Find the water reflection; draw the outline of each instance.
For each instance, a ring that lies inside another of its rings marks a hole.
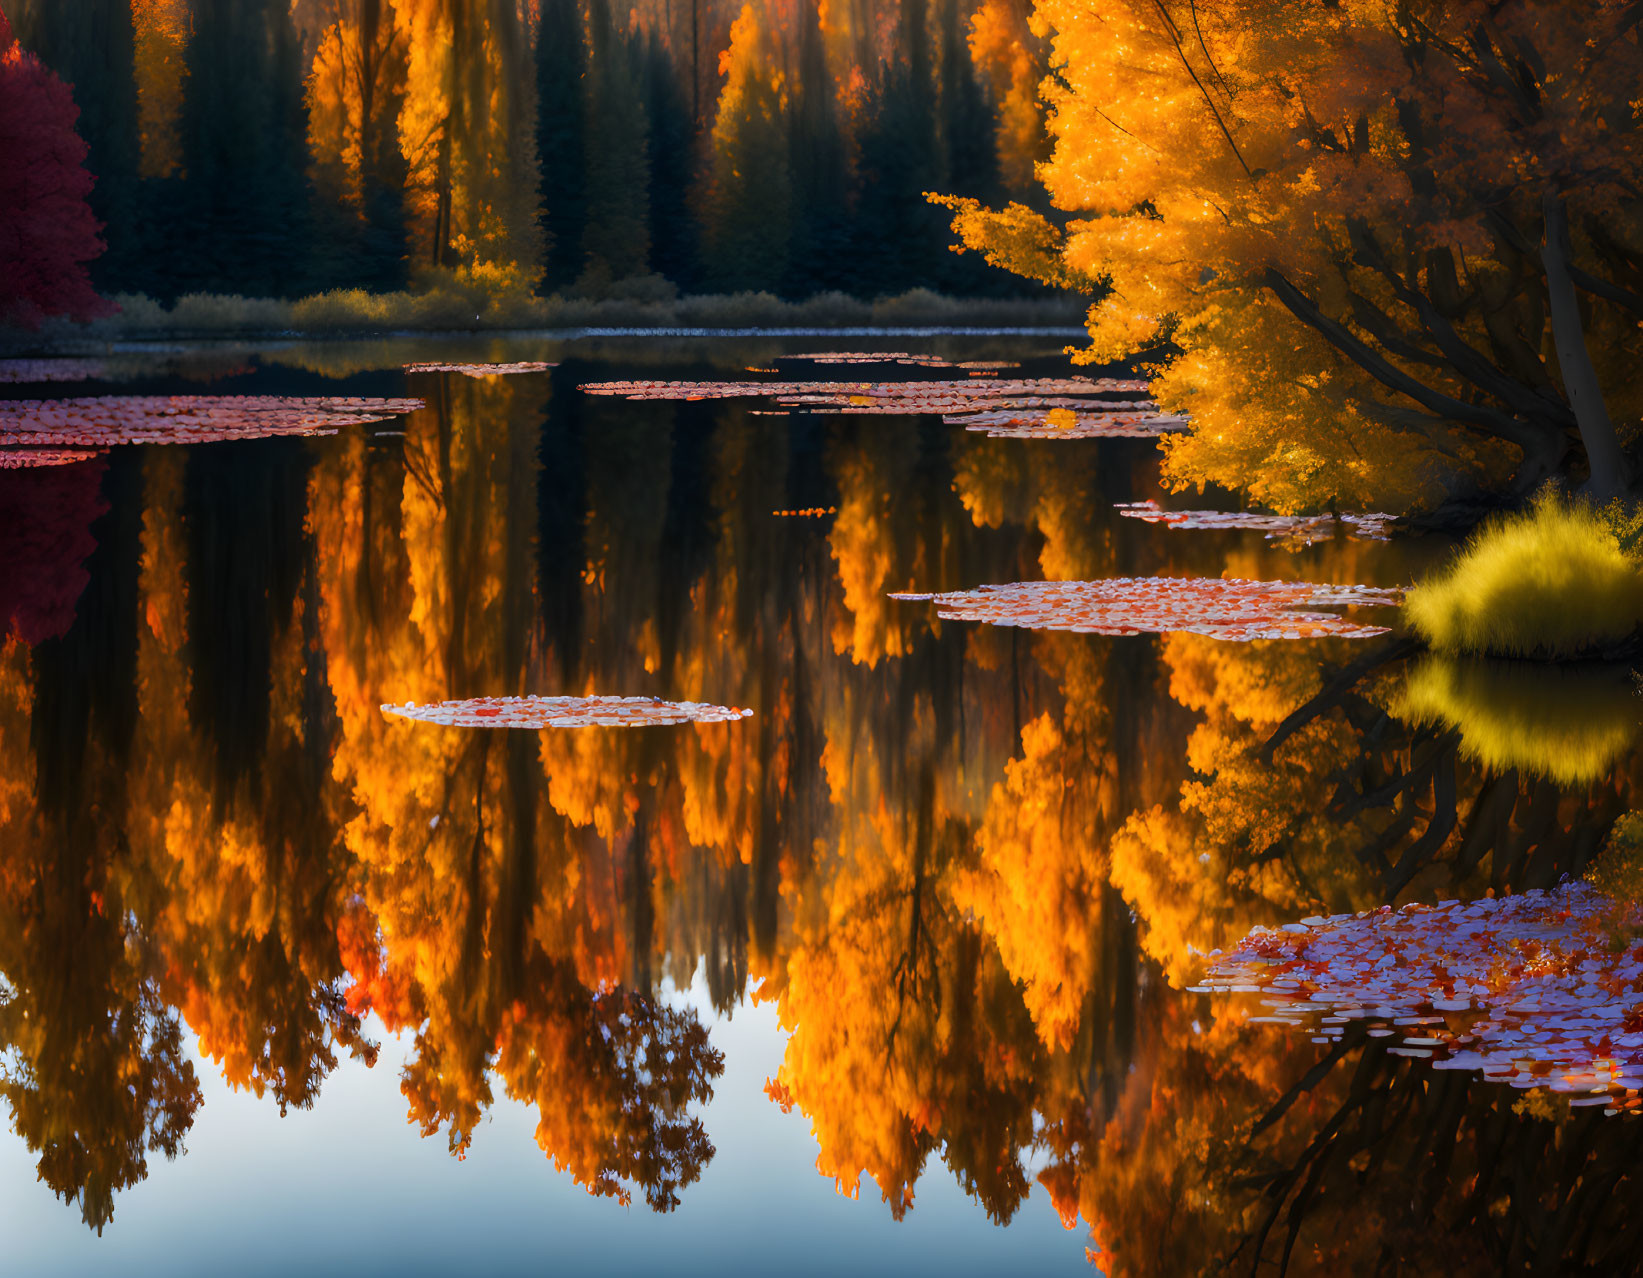
[[[674,1207],[714,1156],[699,1114],[725,1066],[698,1017],[658,1001],[659,984],[703,972],[715,1008],[772,1001],[789,1041],[768,1095],[812,1124],[822,1175],[909,1212],[922,1177],[952,1176],[999,1222],[1037,1191],[1094,1233],[1102,1268],[1165,1275],[1233,1264],[1494,1272],[1504,1264],[1626,1266],[1643,1260],[1623,1185],[1639,1151],[1633,1126],[1527,1102],[1395,1056],[1358,1034],[1321,1048],[1248,1023],[1243,1009],[1183,991],[1205,955],[1257,925],[1405,900],[1544,886],[1585,868],[1632,794],[1628,701],[1412,670],[1407,645],[1086,636],[950,623],[885,596],[1003,581],[1155,574],[1400,584],[1419,550],[1344,539],[1297,551],[1265,545],[1258,532],[1174,532],[1119,517],[1111,505],[1153,493],[1148,443],[990,441],[936,421],[758,416],[736,402],[624,404],[577,395],[588,368],[504,378],[415,374],[429,406],[383,432],[139,451],[26,476],[0,588],[12,631],[0,658],[0,948],[6,1099],[46,1181],[94,1226],[204,1115],[182,1027],[229,1082],[281,1107],[310,1105],[344,1055],[375,1060],[366,1013],[412,1043],[401,1083],[411,1121],[460,1156],[501,1094],[532,1106],[543,1153],[594,1193]],[[526,693],[647,695],[755,708],[749,721],[621,731],[472,733],[385,718],[382,703]],[[1532,717],[1549,705],[1603,758],[1573,773],[1545,763],[1578,745]],[[1502,721],[1541,755],[1484,748]],[[772,510],[836,506],[831,521],[773,518]],[[71,560],[85,580],[66,605],[54,594]]]
[[[1640,719],[1630,667],[1585,663],[1576,666],[1447,657],[1433,654],[1412,667],[1398,712],[1403,719],[1442,724],[1459,732],[1462,753],[1497,773],[1518,770],[1570,785],[1590,784],[1606,776],[1639,735]]]

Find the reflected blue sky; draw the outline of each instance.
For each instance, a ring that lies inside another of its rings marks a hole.
[[[113,1223],[98,1238],[35,1177],[34,1158],[14,1133],[0,1137],[0,1228],[7,1240],[8,1272],[43,1276],[99,1273],[176,1278],[195,1275],[529,1274],[692,1275],[774,1272],[789,1274],[1088,1274],[1086,1229],[1063,1230],[1045,1193],[1037,1188],[1009,1227],[994,1227],[933,1157],[909,1215],[898,1225],[868,1179],[857,1201],[842,1198],[814,1169],[817,1148],[802,1114],[784,1114],[761,1090],[780,1063],[785,1041],[773,1006],[743,1003],[730,1018],[716,1018],[701,984],[669,1000],[694,1006],[725,1056],[725,1072],[702,1115],[718,1153],[671,1217],[591,1197],[551,1165],[535,1144],[533,1110],[500,1097],[477,1131],[467,1160],[452,1159],[441,1135],[424,1140],[408,1122],[398,1080],[406,1045],[371,1025],[384,1050],[374,1070],[347,1058],[327,1080],[315,1108],[281,1117],[274,1102],[228,1089],[219,1071],[190,1045],[206,1101],[178,1161],[151,1163],[149,1178],[119,1196]]]

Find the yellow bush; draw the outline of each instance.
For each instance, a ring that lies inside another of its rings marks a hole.
[[[1411,626],[1439,652],[1549,658],[1587,655],[1627,639],[1643,627],[1643,572],[1624,550],[1603,513],[1548,490],[1524,514],[1493,521],[1479,531],[1450,565],[1410,590],[1404,612]]]

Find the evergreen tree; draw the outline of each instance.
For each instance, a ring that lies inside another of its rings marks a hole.
[[[560,291],[574,284],[582,270],[584,230],[586,222],[586,77],[588,66],[587,40],[580,0],[542,0],[536,47],[537,145],[541,175],[542,224],[547,242],[544,292]]]
[[[937,140],[936,98],[925,0],[903,0],[898,31],[898,51],[871,99],[860,141],[861,192],[855,221],[858,232],[854,260],[861,273],[864,291],[881,295],[937,285],[946,257],[945,215],[925,199],[925,193],[940,188]]]
[[[799,16],[797,63],[789,114],[789,167],[792,175],[794,223],[788,270],[782,289],[786,295],[802,297],[825,289],[850,288],[849,168],[844,135],[840,127],[836,84],[828,64],[817,2],[807,0]]]
[[[587,79],[586,216],[583,233],[585,264],[581,286],[595,290],[613,281],[647,273],[650,268],[650,213],[648,120],[634,44],[626,31],[617,28],[607,0],[589,0],[590,62]]]
[[[282,0],[194,0],[183,130],[185,169],[171,249],[173,293],[200,290],[268,296],[292,296],[310,286],[310,188],[306,171],[306,113],[302,92],[300,54],[288,7]]]
[[[941,151],[945,169],[943,176],[947,188],[959,194],[985,200],[995,199],[1000,192],[1000,173],[994,137],[998,116],[983,88],[967,46],[959,0],[938,0],[938,23],[940,34],[940,71]]]
[[[648,122],[650,233],[652,268],[686,291],[697,283],[697,227],[688,204],[693,177],[694,135],[688,105],[674,62],[658,34],[652,31],[647,42],[645,61],[645,93]]]
[[[1002,190],[996,143],[997,114],[979,79],[965,39],[958,0],[936,0],[940,46],[939,108],[940,112],[939,158],[942,162],[941,190],[991,203],[997,202]],[[987,265],[978,255],[949,253],[942,257],[936,276],[945,292],[994,293],[1009,291],[1007,275]]]

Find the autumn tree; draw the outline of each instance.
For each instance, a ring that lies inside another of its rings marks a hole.
[[[141,237],[145,212],[138,175],[137,90],[134,75],[135,35],[131,0],[81,0],[72,4],[54,0],[14,0],[18,41],[68,84],[80,113],[75,128],[87,145],[86,165],[96,180],[88,200],[109,248],[92,266],[93,282],[104,290],[129,291],[141,272]]]
[[[1215,479],[1287,508],[1382,498],[1406,502],[1485,483],[1526,491],[1551,474],[1583,476],[1598,496],[1624,490],[1632,476],[1615,424],[1637,416],[1635,365],[1643,253],[1636,185],[1640,151],[1631,106],[1643,54],[1631,7],[1614,0],[1400,5],[1349,3],[1304,9],[1253,0],[1186,6],[1129,0],[1099,8],[1042,0],[1034,21],[1054,32],[1057,80],[1047,83],[1055,150],[1042,175],[1055,204],[1072,217],[1056,255],[1067,269],[1108,280],[1111,291],[1091,310],[1089,361],[1124,359],[1173,342],[1178,353],[1159,359],[1154,390],[1167,406],[1192,413],[1198,429],[1166,446],[1166,479],[1178,485]],[[955,226],[970,247],[997,245],[1000,218],[961,200]],[[1400,459],[1389,476],[1375,473],[1392,453]]]
[[[398,0],[394,10],[409,50],[406,98],[400,121],[401,146],[409,171],[407,197],[414,257],[430,266],[484,272],[503,283],[534,287],[541,266],[542,244],[536,164],[535,76],[519,6],[509,0]]]
[[[727,77],[712,132],[714,155],[707,217],[708,247],[715,283],[722,292],[756,288],[764,281],[782,279],[787,269],[792,221],[793,176],[788,166],[786,114],[789,106],[786,79],[774,61],[774,43],[767,23],[753,4],[745,4],[732,28],[730,48],[721,57],[721,73]]]
[[[406,274],[407,243],[404,198],[407,169],[400,142],[399,119],[403,104],[408,66],[407,33],[397,20],[391,0],[329,0],[332,20],[321,35],[307,83],[309,145],[321,220],[335,220],[338,233],[326,238],[335,260],[326,264],[326,281],[389,289],[403,285]]]
[[[44,316],[64,314],[86,320],[108,309],[92,288],[87,267],[104,249],[99,226],[87,201],[94,181],[84,166],[88,148],[74,130],[78,113],[68,87],[33,55],[20,47],[4,14],[0,12],[0,321],[33,326]]]
[[[996,106],[995,149],[1001,179],[1014,199],[1029,199],[1042,190],[1035,182],[1035,165],[1049,157],[1049,138],[1037,90],[1049,71],[1049,44],[1033,27],[1034,7],[1030,0],[985,0],[970,18],[968,40],[970,55],[978,73],[987,81]]]
[[[100,490],[106,463],[97,459],[38,471],[22,470],[0,473],[0,589],[0,633],[10,632],[29,645],[65,632],[74,620],[76,605],[90,578],[83,563],[96,546],[93,522],[108,509]]]
[[[135,69],[137,100],[137,125],[140,145],[139,174],[144,179],[169,178],[180,170],[182,163],[180,125],[186,81],[186,49],[189,25],[188,0],[132,0],[132,16],[135,27]]]

